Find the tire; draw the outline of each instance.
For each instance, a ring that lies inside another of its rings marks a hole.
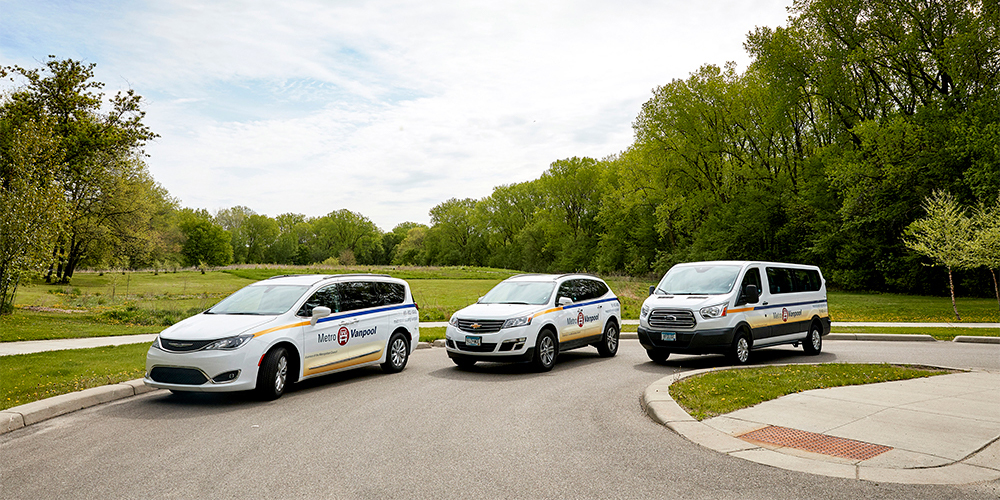
[[[609,321],[605,328],[604,334],[600,342],[596,345],[598,352],[601,357],[612,357],[616,355],[619,345],[620,336],[618,327],[614,322]]]
[[[807,338],[803,341],[803,348],[806,355],[819,355],[822,349],[822,334],[820,327],[817,323],[813,323],[810,328]]]
[[[532,360],[532,364],[536,371],[543,372],[549,371],[553,368],[558,352],[558,343],[553,333],[549,330],[543,330],[539,335],[535,345],[535,349]]]
[[[409,352],[409,345],[402,333],[397,332],[391,336],[388,345],[388,351],[386,357],[386,361],[380,365],[383,371],[387,373],[397,373],[403,370],[408,362]]]
[[[476,364],[477,360],[473,359],[463,358],[452,358],[452,360],[458,368],[465,369],[471,368]]]
[[[260,398],[264,400],[274,400],[281,397],[287,387],[289,362],[287,350],[281,346],[268,352],[265,356],[258,374],[256,390]]]
[[[671,353],[652,349],[645,351],[650,360],[658,364],[664,364],[669,357],[670,354]]]
[[[727,355],[733,364],[744,365],[749,362],[750,354],[750,341],[748,335],[744,330],[739,330]]]

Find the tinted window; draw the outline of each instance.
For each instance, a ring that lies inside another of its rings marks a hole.
[[[336,283],[337,294],[342,312],[367,308],[381,305],[381,296],[376,282],[355,281],[351,282]]]
[[[575,280],[567,280],[560,285],[557,298],[566,297],[570,298],[574,303],[588,298],[589,288],[585,280],[573,279]]]
[[[793,290],[791,279],[787,269],[783,268],[777,268],[767,267],[766,269],[767,279],[769,283],[769,290],[771,294],[791,293]]]
[[[795,291],[799,292],[812,291],[819,291],[821,287],[821,280],[818,271],[814,270],[800,269],[793,269],[789,271],[792,273]]]
[[[328,307],[334,313],[339,312],[339,308],[334,285],[329,285],[315,292],[302,306],[296,314],[299,316],[311,316],[313,308],[320,306]]]
[[[377,285],[381,299],[381,305],[399,304],[404,302],[405,298],[405,288],[402,284],[396,283],[378,282]]]
[[[758,293],[762,292],[762,283],[760,273],[758,268],[752,268],[748,269],[740,286],[740,294],[737,303],[740,304],[745,304],[747,301],[745,294],[746,286],[752,284],[756,286]]]
[[[602,282],[594,280],[585,280],[588,286],[589,290],[589,299],[595,299],[600,297],[606,294],[610,289]]]

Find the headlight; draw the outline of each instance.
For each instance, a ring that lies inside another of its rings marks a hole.
[[[716,305],[708,306],[700,309],[699,311],[702,317],[706,319],[722,317],[726,316],[728,303],[722,303]]]
[[[530,316],[507,319],[504,323],[501,328],[503,329],[523,326],[530,325],[532,317]]]
[[[448,323],[453,326],[458,326],[458,317],[453,315],[449,320]]]
[[[651,308],[647,305],[643,305],[641,309],[640,316],[642,317],[646,317],[649,313]]]
[[[162,350],[162,348],[160,344],[160,339],[158,335],[154,339],[151,348]]]
[[[237,336],[221,339],[207,345],[203,350],[230,350],[239,348],[255,336],[252,334],[246,334]]]

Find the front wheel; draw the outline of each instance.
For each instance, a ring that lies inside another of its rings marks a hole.
[[[808,355],[818,355],[822,349],[822,335],[818,324],[814,323],[810,328],[809,334],[803,343],[804,352]]]
[[[279,398],[284,392],[286,388],[288,380],[288,369],[289,363],[287,349],[280,347],[269,351],[263,361],[258,376],[256,391],[263,400],[273,400]]]
[[[609,322],[606,327],[602,339],[596,346],[601,357],[612,357],[616,355],[618,348],[620,335],[617,326],[614,322]]]
[[[734,364],[743,365],[748,363],[750,355],[750,342],[747,335],[744,331],[739,331],[728,353],[728,356]]]
[[[540,372],[550,371],[553,367],[558,353],[558,346],[554,334],[549,330],[543,330],[539,335],[536,344],[532,362],[535,369]]]
[[[667,360],[671,352],[666,352],[654,349],[650,349],[645,351],[650,360],[658,364],[664,364]]]
[[[390,339],[388,346],[388,353],[386,357],[386,361],[380,365],[383,371],[387,373],[397,373],[403,370],[408,361],[409,351],[409,346],[406,340],[402,334],[397,332]]]

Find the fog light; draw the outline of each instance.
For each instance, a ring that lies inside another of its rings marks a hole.
[[[216,376],[212,380],[216,383],[226,383],[231,382],[237,379],[240,374],[240,370],[232,370],[234,371],[225,372]]]

